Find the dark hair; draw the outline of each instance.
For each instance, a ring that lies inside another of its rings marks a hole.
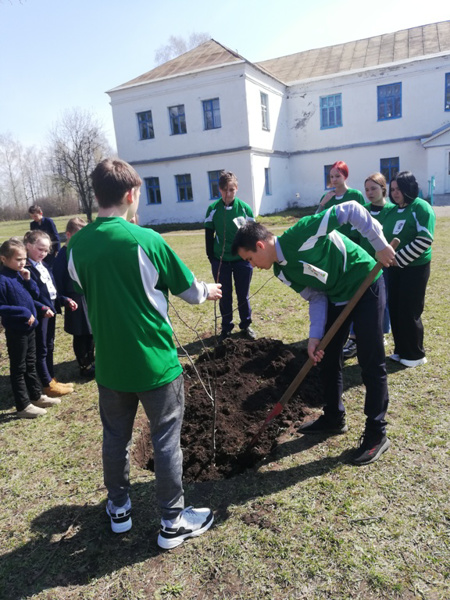
[[[331,167],[330,172],[333,168],[338,170],[345,178],[348,178],[349,172],[349,171],[348,167],[346,163],[342,161],[336,161]]]
[[[86,221],[83,218],[79,217],[73,217],[67,223],[65,231],[72,234],[77,232],[82,228],[87,225]]]
[[[256,252],[256,243],[259,241],[266,241],[272,238],[273,234],[263,225],[254,221],[247,221],[242,227],[238,229],[233,241],[231,251],[233,255],[237,255],[239,249],[243,249]]]
[[[29,207],[28,212],[30,215],[33,214],[42,214],[42,208],[38,205],[36,204]]]
[[[120,205],[125,193],[136,187],[142,186],[142,181],[140,177],[133,167],[124,161],[119,159],[113,159],[107,158],[100,162],[91,174],[91,179],[95,195],[97,199],[99,206],[103,208],[109,208],[116,205]]]
[[[13,257],[16,251],[20,249],[25,250],[25,246],[23,242],[17,237],[13,237],[3,242],[0,247],[0,255],[8,259]]]
[[[411,172],[407,171],[402,171],[397,174],[393,179],[397,182],[397,185],[404,198],[404,202],[407,204],[411,204],[419,195],[419,187],[417,181],[415,177]]]
[[[229,183],[234,183],[238,186],[238,181],[236,175],[230,171],[223,171],[220,173],[219,180],[219,189],[224,190],[227,188]]]

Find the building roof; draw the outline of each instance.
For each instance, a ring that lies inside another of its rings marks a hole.
[[[309,50],[282,57],[255,63],[251,63],[237,53],[212,39],[189,51],[111,90],[113,91],[157,80],[200,71],[211,68],[236,63],[248,63],[264,72],[268,75],[286,84],[301,80],[378,66],[450,51],[450,21],[443,21],[368,38],[331,46]]]
[[[368,38],[331,46],[309,50],[294,54],[257,63],[261,67],[286,84],[305,79],[318,77],[394,63],[407,60],[450,51],[450,21],[443,21]]]

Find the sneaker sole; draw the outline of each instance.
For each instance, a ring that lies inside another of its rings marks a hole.
[[[357,466],[362,466],[370,464],[378,460],[381,456],[391,445],[390,439],[386,439],[386,441],[384,445],[380,447],[377,453],[370,459],[364,462],[352,460],[351,463]]]
[[[188,533],[175,537],[171,539],[168,539],[159,534],[157,541],[159,547],[165,550],[169,550],[179,546],[187,539],[200,536],[208,530],[212,525],[214,521],[213,513],[211,513],[210,518],[203,527],[193,532]]]
[[[113,532],[117,534],[124,533],[128,531],[132,528],[132,520],[130,515],[125,521],[121,522],[115,522],[111,516],[111,515],[107,508],[106,507],[106,512],[109,517],[110,517],[111,521],[111,528]]]
[[[343,428],[332,430],[329,429],[325,430],[302,430],[300,427],[297,431],[302,434],[307,435],[340,435],[344,434],[348,432],[348,427],[346,424]]]

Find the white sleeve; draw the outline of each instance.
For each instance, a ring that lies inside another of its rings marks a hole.
[[[376,252],[380,251],[389,245],[383,234],[382,227],[379,222],[372,218],[367,209],[363,206],[355,201],[349,201],[335,206],[337,219],[340,225],[349,223],[368,240]]]
[[[310,324],[309,337],[314,338],[321,339],[325,332],[328,309],[328,299],[325,293],[321,292],[310,287],[305,287],[300,294],[303,298],[309,302],[309,310]]]
[[[204,302],[207,298],[209,293],[208,284],[199,281],[195,278],[191,286],[186,290],[180,294],[176,295],[185,301],[190,304],[200,304]]]

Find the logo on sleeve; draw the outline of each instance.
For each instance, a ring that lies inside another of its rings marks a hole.
[[[406,220],[399,220],[401,221],[397,221],[393,230],[393,234],[395,235],[401,232],[406,222]]]

